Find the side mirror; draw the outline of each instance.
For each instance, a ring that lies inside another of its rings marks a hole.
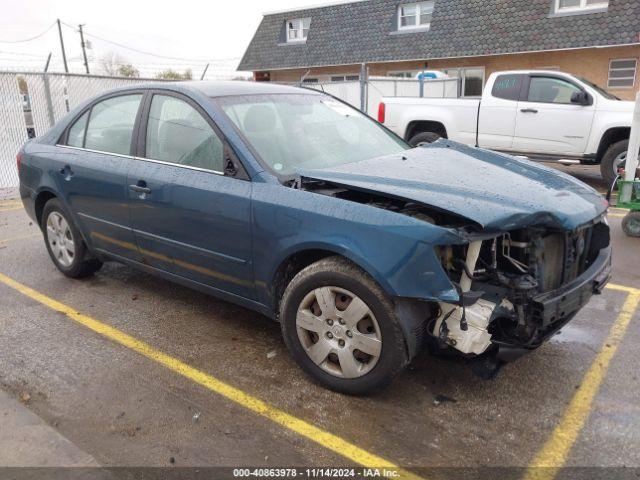
[[[581,91],[579,92],[574,92],[571,97],[571,103],[580,105],[585,106],[591,105],[592,104],[592,100],[590,96],[587,92]]]

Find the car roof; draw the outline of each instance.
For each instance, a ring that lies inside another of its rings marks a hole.
[[[553,75],[567,77],[572,77],[572,75],[566,72],[563,72],[559,70],[554,70],[532,69],[523,69],[519,70],[511,70],[495,72],[497,75],[512,74],[519,74],[538,75],[542,74],[547,75]]]
[[[310,89],[304,89],[297,87],[266,82],[242,81],[189,81],[185,82],[175,82],[173,85],[192,90],[197,90],[209,97],[217,97],[243,95],[270,94],[286,94],[305,93],[318,94],[321,93]]]

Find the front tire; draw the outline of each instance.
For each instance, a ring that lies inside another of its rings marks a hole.
[[[600,166],[601,174],[602,178],[605,180],[607,187],[611,186],[621,169],[624,169],[628,149],[629,139],[613,143],[606,151],[602,158]]]
[[[49,254],[56,267],[65,275],[71,278],[82,278],[93,274],[101,268],[102,262],[96,258],[92,258],[80,233],[71,220],[69,215],[58,200],[54,198],[48,201],[43,210],[41,228],[43,232],[46,246]]]
[[[283,295],[280,307],[280,318],[284,340],[293,357],[302,369],[317,382],[327,388],[346,394],[359,395],[378,390],[387,385],[401,372],[408,362],[405,338],[395,313],[391,299],[368,274],[349,261],[340,257],[329,257],[306,267],[293,278]]]

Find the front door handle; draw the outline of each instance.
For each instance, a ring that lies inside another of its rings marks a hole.
[[[538,110],[537,109],[529,108],[524,108],[526,109],[521,109],[521,112],[524,113],[532,113],[537,114],[538,112]]]
[[[151,189],[146,186],[146,182],[140,180],[137,184],[133,185],[129,185],[129,189],[135,192],[142,194],[149,194],[151,193]]]

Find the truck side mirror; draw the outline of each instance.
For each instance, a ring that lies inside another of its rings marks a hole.
[[[592,100],[590,95],[586,92],[582,91],[578,92],[574,92],[571,97],[571,103],[580,105],[585,106],[591,105],[592,104]]]

